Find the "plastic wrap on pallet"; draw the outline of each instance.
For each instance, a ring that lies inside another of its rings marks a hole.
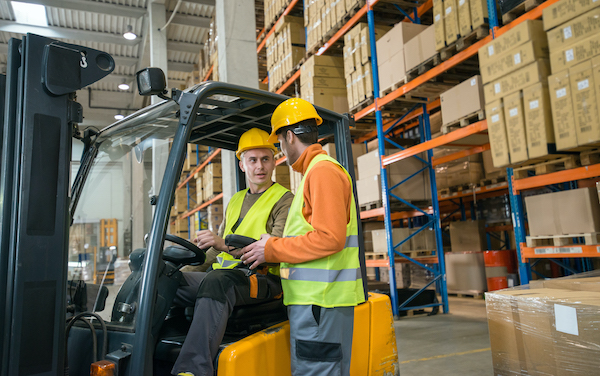
[[[549,280],[535,281],[528,285],[486,293],[486,302],[494,375],[588,375],[597,374],[600,367],[600,270],[569,277]]]

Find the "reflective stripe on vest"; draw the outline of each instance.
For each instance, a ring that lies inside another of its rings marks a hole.
[[[289,191],[278,183],[274,183],[264,192],[248,211],[235,231],[231,230],[237,222],[240,215],[244,199],[249,189],[246,189],[236,193],[231,199],[226,210],[226,226],[223,235],[223,237],[233,233],[254,238],[259,239],[261,235],[267,233],[266,226],[269,217],[275,204]],[[232,269],[242,262],[226,252],[221,252],[217,257],[217,262],[212,264],[212,269],[222,269],[227,268]],[[278,268],[270,268],[270,272],[274,274],[278,274]]]
[[[330,307],[353,306],[365,301],[358,252],[358,230],[356,206],[352,204],[350,212],[350,220],[346,227],[346,239],[344,248],[339,252],[320,259],[298,264],[282,263],[280,271],[284,293],[284,304],[289,305],[318,305],[324,307]],[[306,178],[315,164],[320,162],[327,163],[333,163],[342,169],[351,183],[351,178],[345,169],[334,159],[324,154],[319,154],[312,159],[299,186],[291,206],[284,231],[284,237],[292,237],[301,236],[315,230],[304,218],[302,211],[304,204],[304,197],[303,193]],[[351,202],[355,203],[353,193],[351,192]]]

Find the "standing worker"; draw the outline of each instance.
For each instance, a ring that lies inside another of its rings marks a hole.
[[[264,262],[280,262],[282,284],[290,322],[291,360],[292,375],[349,375],[354,317],[354,307],[365,300],[358,253],[358,236],[357,213],[350,174],[335,160],[328,156],[318,142],[318,127],[323,121],[311,104],[303,99],[293,98],[282,102],[274,112],[271,120],[272,130],[269,141],[278,142],[288,161],[294,170],[304,175],[291,206],[282,237],[274,237],[264,233],[259,241],[244,248],[241,260],[253,268]]]
[[[184,272],[184,284],[178,289],[175,304],[195,307],[192,323],[172,372],[176,375],[196,376],[213,375],[213,363],[224,335],[228,319],[236,305],[251,305],[281,298],[281,286],[278,267],[261,270],[256,273],[248,273],[248,267],[229,253],[229,248],[225,245],[224,237],[230,234],[241,235],[257,239],[265,232],[277,236],[282,234],[293,196],[291,192],[271,179],[275,164],[274,154],[277,150],[273,143],[268,141],[269,133],[254,127],[241,136],[236,154],[239,160],[240,169],[245,172],[247,184],[249,188],[236,193],[231,199],[226,209],[224,221],[217,236],[208,230],[198,232],[194,242],[201,249],[211,248],[207,255],[220,251],[210,272]]]

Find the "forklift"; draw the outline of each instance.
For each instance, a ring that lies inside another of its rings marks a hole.
[[[220,82],[204,82],[187,89],[167,91],[164,73],[159,68],[147,68],[135,74],[140,95],[156,95],[164,100],[140,110],[100,130],[89,128],[81,133],[82,107],[76,101],[75,92],[105,77],[114,70],[114,60],[108,53],[29,34],[22,39],[9,41],[7,74],[0,79],[0,98],[3,102],[0,196],[0,306],[6,308],[0,312],[0,376],[25,375],[109,375],[117,376],[169,375],[189,328],[193,307],[176,307],[173,302],[182,277],[181,267],[204,262],[206,252],[187,240],[168,233],[170,212],[186,156],[188,143],[236,151],[239,136],[254,127],[269,131],[271,114],[286,96]],[[123,176],[137,168],[143,175],[148,172],[148,159],[161,155],[165,157],[159,165],[161,179],[154,188],[156,193],[142,200],[148,224],[139,224],[146,234],[143,245],[129,254],[129,273],[122,283],[117,281],[108,288],[87,283],[90,291],[105,291],[92,298],[93,304],[69,304],[74,297],[69,288],[75,284],[68,280],[69,230],[75,220],[88,220],[96,213],[123,206],[123,201],[106,199],[108,190],[116,197],[132,188]],[[289,323],[281,299],[263,304],[235,307],[215,365],[216,375],[276,376],[290,375]],[[400,375],[390,299],[385,295],[367,292],[363,241],[360,233],[360,262],[367,301],[355,308],[351,370],[353,376],[372,375],[391,376]],[[354,172],[349,130],[353,123],[352,117],[316,107],[324,122],[319,128],[319,137],[334,137],[338,160],[352,176]],[[72,167],[71,155],[74,138],[83,144],[83,153],[77,172]],[[243,172],[237,171],[236,184],[240,190],[245,186]]]

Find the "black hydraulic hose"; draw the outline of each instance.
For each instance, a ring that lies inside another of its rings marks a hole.
[[[76,319],[70,319],[72,320],[68,323],[70,324],[75,322],[76,321],[82,321],[87,324],[87,325],[90,329],[92,334],[93,346],[93,354],[92,361],[95,362],[97,361],[97,334],[95,329],[90,321],[83,317],[80,317]],[[68,335],[68,330],[70,330],[70,328],[67,329],[67,333]],[[67,339],[68,341],[68,336]]]
[[[70,330],[76,321],[86,316],[93,317],[97,319],[100,324],[103,331],[103,343],[101,357],[102,361],[106,358],[107,350],[107,344],[108,338],[106,325],[104,321],[98,314],[91,312],[83,312],[78,314],[71,318],[68,324],[66,329],[65,352],[65,375],[68,376],[69,375],[68,364],[68,342],[69,334]],[[96,339],[94,348],[95,348],[97,352],[97,338],[94,326],[90,323],[92,329],[93,337]],[[96,359],[96,355],[95,353],[93,359]]]

